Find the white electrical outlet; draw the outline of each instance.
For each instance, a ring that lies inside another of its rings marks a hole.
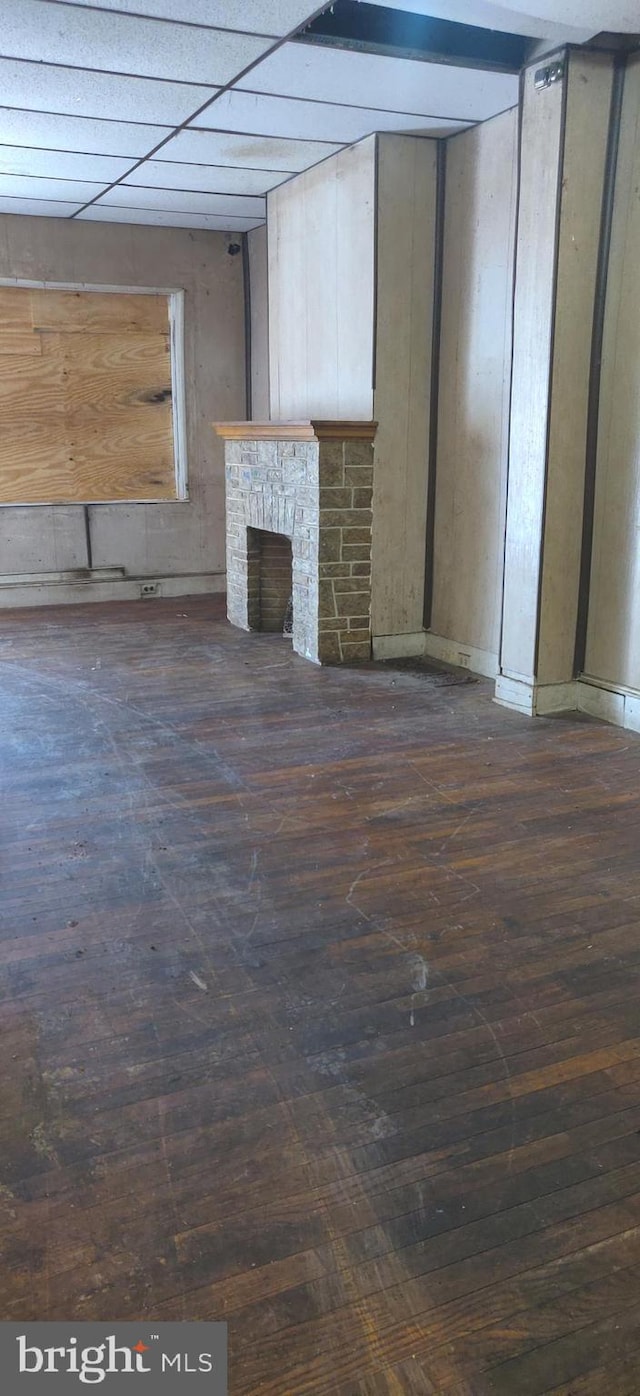
[[[161,593],[161,586],[159,582],[155,581],[150,581],[148,582],[143,582],[140,587],[140,594],[141,598],[146,598],[159,596]]]

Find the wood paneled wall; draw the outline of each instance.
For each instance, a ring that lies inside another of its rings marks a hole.
[[[573,674],[580,574],[592,339],[613,72],[611,55],[576,51],[569,56],[557,270],[552,372],[550,387],[548,453],[539,624],[538,680],[542,683],[571,680]]]
[[[268,199],[270,373],[272,418],[376,419],[379,425],[375,444],[372,618],[376,637],[420,632],[423,616],[436,202],[436,142],[424,138],[384,135],[367,139],[275,190]]]
[[[517,192],[518,111],[514,109],[447,141],[447,154],[434,549],[434,584],[431,629],[435,634],[484,652],[497,671],[500,630],[508,453],[513,263]]]
[[[430,425],[437,184],[437,142],[425,138],[390,135],[378,136],[377,210],[377,274],[374,418],[379,422],[375,443],[373,536],[372,545],[372,624],[375,637],[417,634],[423,625]]]
[[[432,639],[458,642],[486,658],[508,684],[571,686],[578,612],[592,340],[613,75],[613,56],[596,51],[564,52],[565,80],[537,91],[532,66],[524,73],[515,291],[512,305],[517,186],[517,111],[510,112],[448,141],[435,523]],[[377,421],[372,607],[375,637],[409,636],[421,630],[430,419],[429,403],[436,181],[433,142],[383,134],[376,138],[375,187],[371,139],[289,182],[269,198],[269,270],[271,409],[273,417],[374,415]],[[630,59],[625,88],[605,326],[587,672],[606,682],[640,690],[640,555],[637,523],[640,516],[640,274],[639,138],[640,130],[640,59]],[[371,350],[375,367],[373,404],[370,377]]]
[[[624,88],[605,319],[600,407],[593,550],[586,667],[587,674],[613,684],[640,690],[640,198],[640,57],[629,61]]]
[[[222,444],[211,429],[211,421],[243,418],[245,409],[243,282],[242,258],[228,256],[226,235],[198,230],[164,229],[4,215],[0,217],[0,277],[72,284],[184,289],[185,295],[184,353],[189,500],[152,503],[99,505],[89,510],[94,567],[118,566],[135,576],[221,574],[225,570],[224,463]],[[0,507],[0,573],[7,574],[55,571],[86,566],[87,556],[84,514],[81,506]]]
[[[551,685],[572,681],[578,604],[592,332],[612,80],[612,55],[573,50],[566,61],[564,81],[542,90],[535,89],[535,67],[526,70],[523,94],[521,188],[517,245],[512,402],[501,667],[507,677]]]
[[[334,156],[274,190],[268,197],[270,396],[273,419],[317,418],[369,420],[373,412],[373,341],[375,205],[375,138],[371,138]]]
[[[170,331],[167,296],[0,287],[0,504],[58,503],[176,498],[173,436]]]
[[[530,68],[525,72],[522,116],[521,173],[514,324],[514,348],[510,439],[508,535],[506,544],[502,663],[506,671],[523,677],[534,674],[538,599],[538,585],[547,447],[547,421],[555,289],[555,255],[559,191],[558,168],[561,155],[564,95],[562,82],[538,93],[534,89],[534,71]]]

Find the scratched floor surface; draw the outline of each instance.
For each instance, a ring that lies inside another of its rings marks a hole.
[[[584,719],[528,721],[493,705],[488,683],[452,684],[409,670],[321,671],[293,656],[286,640],[231,631],[218,599],[179,600],[5,614],[0,625],[1,935],[0,1318],[228,1318],[231,1344],[231,1396],[570,1396],[638,1396],[640,1381],[640,738]]]

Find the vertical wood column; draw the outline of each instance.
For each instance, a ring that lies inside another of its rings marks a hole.
[[[432,381],[436,225],[438,208],[438,143],[432,140],[382,133],[378,139],[374,417],[377,422],[373,523],[372,623],[376,646],[383,653],[421,652],[425,585],[425,539],[427,528]],[[390,637],[402,637],[399,645],[390,644]]]
[[[556,57],[564,63],[564,78],[541,90],[534,85],[538,64],[525,70],[522,102],[521,173],[515,285],[513,371],[500,673],[496,685],[496,700],[531,714],[571,707],[578,605],[592,341],[613,78],[613,55],[580,50]]]
[[[597,681],[638,692],[640,688],[640,414],[640,114],[640,53],[628,57],[621,96],[617,175],[611,211],[611,241],[605,314],[603,322],[601,393],[597,435],[591,580],[586,632],[585,673]],[[637,725],[640,708],[637,697],[610,694],[606,715],[624,722],[625,726]]]

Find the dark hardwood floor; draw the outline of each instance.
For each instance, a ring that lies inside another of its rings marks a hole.
[[[640,738],[579,718],[528,721],[491,703],[491,685],[378,667],[316,670],[276,636],[247,636],[227,627],[220,598],[181,600],[5,613],[0,623],[2,1104],[0,1129],[1,1319],[228,1318],[232,1396],[588,1396],[638,1396],[640,1384]]]

